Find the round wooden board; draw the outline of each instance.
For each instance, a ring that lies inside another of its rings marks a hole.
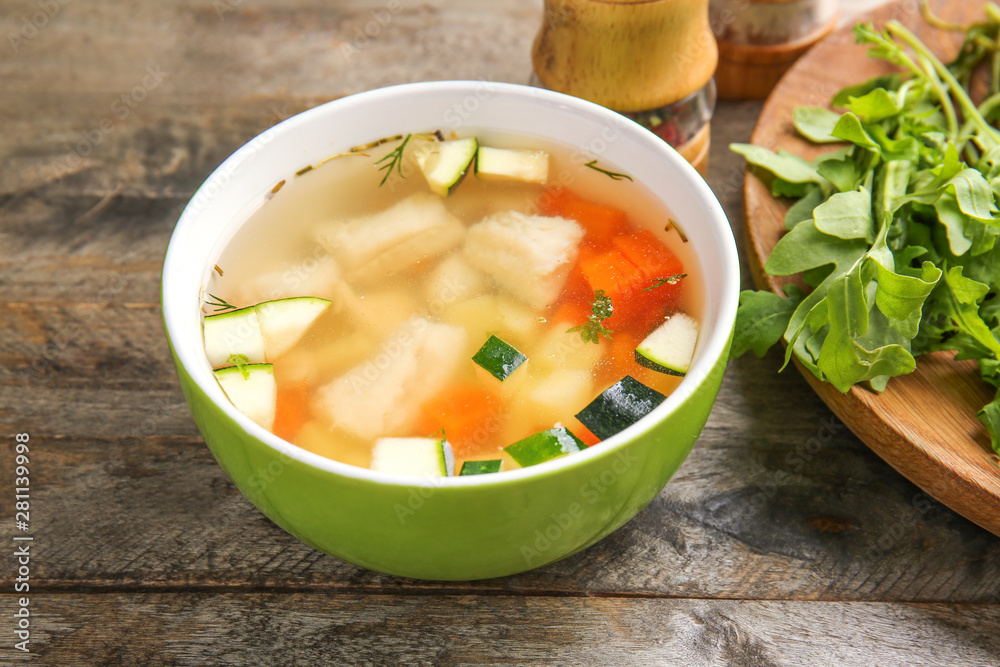
[[[983,426],[974,418],[977,411],[994,396],[992,389],[980,380],[975,362],[954,362],[949,352],[920,356],[916,372],[891,380],[887,390],[879,395],[857,387],[844,395],[800,367],[801,372],[820,397],[855,434],[898,471],[942,503],[995,534],[1000,535],[1000,465]],[[836,32],[815,46],[786,74],[766,102],[750,142],[774,150],[785,149],[810,159],[823,150],[798,137],[792,125],[793,110],[799,105],[826,105],[841,88],[890,71],[885,62],[868,58],[866,48],[856,44],[850,27]],[[771,197],[768,187],[748,171],[745,181],[744,197],[747,249],[756,286],[778,292],[789,279],[768,276],[760,269],[784,230],[784,216],[789,204]],[[879,27],[890,19],[899,20],[915,31],[938,56],[950,60],[958,49],[961,36],[929,28],[921,18],[916,0],[903,0],[887,5],[868,16]],[[932,0],[931,6],[939,16],[964,24],[982,18],[985,0],[969,0],[959,3],[942,0]]]

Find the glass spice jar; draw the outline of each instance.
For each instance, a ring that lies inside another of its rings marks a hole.
[[[717,60],[716,42],[709,27],[708,0],[545,0],[543,22],[532,49],[534,84],[586,99],[627,115],[660,135],[704,173],[707,163],[711,116],[714,109],[715,91],[711,81]]]
[[[837,0],[710,0],[709,13],[711,28],[718,41],[719,61],[716,79],[720,97],[730,99],[763,98],[767,95],[787,69],[813,44],[833,30],[837,19]]]

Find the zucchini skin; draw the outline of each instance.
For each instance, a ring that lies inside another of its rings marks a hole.
[[[519,466],[526,467],[539,464],[575,452],[585,449],[586,445],[567,429],[560,426],[535,433],[503,449]]]
[[[464,476],[495,473],[500,471],[502,459],[496,459],[492,460],[465,460],[460,471],[458,476]]]
[[[637,350],[635,350],[634,355],[636,363],[641,366],[661,373],[678,377],[683,377],[687,374],[660,364],[643,355]]]
[[[596,436],[602,440],[609,438],[640,420],[666,399],[664,395],[638,381],[627,374],[623,379],[603,392],[575,416],[582,423]]]
[[[635,360],[637,364],[655,371],[669,375],[682,377],[686,375],[691,365],[698,337],[699,326],[697,321],[681,311],[669,316],[665,321],[645,338],[635,349]]]

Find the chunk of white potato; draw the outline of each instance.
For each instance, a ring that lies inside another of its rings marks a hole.
[[[578,246],[585,232],[577,222],[558,217],[529,216],[513,210],[489,216],[469,228],[463,250],[466,258],[475,266],[487,272],[509,293],[540,312],[557,299],[578,253]]]
[[[537,318],[525,305],[511,298],[492,294],[485,294],[447,306],[441,313],[442,320],[461,327],[469,332],[469,355],[474,354],[492,334],[515,346],[527,343],[532,339],[534,331],[541,326]]]
[[[567,332],[568,322],[555,322],[551,329],[543,334],[535,348],[531,352],[530,357],[541,371],[552,371],[558,369],[592,369],[604,355],[610,341],[603,340],[598,344],[583,341],[579,332]]]
[[[404,435],[417,416],[420,405],[444,388],[460,363],[465,362],[466,333],[461,329],[447,324],[435,323],[425,318],[415,317],[401,324],[370,357],[320,389],[313,406],[315,413],[324,415],[332,425],[361,438],[370,439],[383,436]]]
[[[544,377],[528,389],[527,400],[534,408],[538,417],[544,420],[556,421],[581,410],[595,397],[591,371],[581,369],[569,368],[556,370]]]
[[[429,261],[461,244],[467,230],[461,221],[446,209],[441,198],[428,192],[410,196],[378,214],[325,224],[318,232],[317,239],[340,263],[348,280],[363,283],[377,281],[405,270],[423,261]]]
[[[335,310],[345,284],[341,279],[341,271],[336,259],[317,248],[318,256],[305,256],[296,261],[283,263],[280,268],[266,271],[256,275],[243,286],[243,301],[251,303],[302,296],[311,296],[329,299],[334,302]]]
[[[484,291],[488,285],[488,279],[486,275],[467,261],[461,253],[451,253],[440,261],[428,277],[425,288],[426,295],[432,309],[439,309],[444,308],[451,304],[466,300]]]
[[[332,377],[343,372],[373,352],[377,346],[377,340],[362,331],[354,331],[349,333],[324,340],[321,344],[299,348],[282,357],[279,369],[279,379],[288,382],[314,382]]]
[[[349,322],[359,330],[379,340],[389,335],[403,322],[416,315],[420,304],[413,289],[400,286],[396,289],[385,289],[373,290],[365,294],[358,295],[350,301],[347,308]]]

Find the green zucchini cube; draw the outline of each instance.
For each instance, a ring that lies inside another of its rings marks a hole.
[[[500,458],[495,460],[468,460],[463,463],[459,476],[494,473],[499,472],[502,461]]]
[[[516,462],[523,467],[539,464],[567,454],[585,449],[586,445],[567,429],[563,427],[555,427],[531,435],[526,438],[507,446],[503,449]]]
[[[597,437],[604,440],[633,424],[646,415],[665,400],[666,396],[627,375],[623,379],[603,392],[575,416],[582,423]]]
[[[473,361],[502,382],[527,360],[526,356],[512,346],[496,336],[492,335],[473,357]]]

